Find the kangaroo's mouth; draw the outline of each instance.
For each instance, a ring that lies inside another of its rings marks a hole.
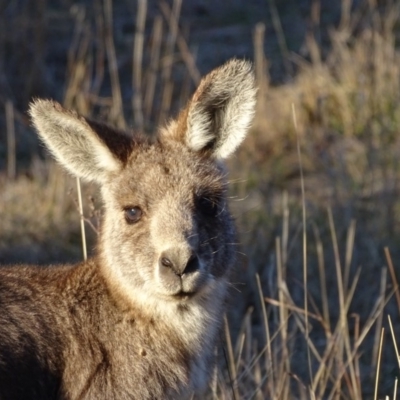
[[[193,291],[186,291],[182,290],[177,293],[173,295],[174,298],[178,300],[189,300],[195,296],[197,292]]]

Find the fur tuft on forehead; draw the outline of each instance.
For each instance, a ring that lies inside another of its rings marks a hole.
[[[164,192],[168,188],[182,184],[182,189],[194,191],[201,187],[209,187],[211,191],[216,190],[220,190],[225,181],[225,170],[220,163],[216,163],[215,160],[194,152],[182,143],[175,141],[165,141],[152,144],[144,144],[133,149],[126,166],[125,170],[121,172],[119,179],[124,180],[124,175],[128,176],[132,187],[137,187],[148,184],[147,192],[153,186],[152,193],[159,191]]]

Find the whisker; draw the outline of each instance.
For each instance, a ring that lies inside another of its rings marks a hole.
[[[246,178],[235,178],[237,179],[232,179],[228,180],[228,184],[239,183],[247,183],[248,181],[248,179]]]
[[[208,239],[202,242],[200,245],[201,246],[208,244],[210,241],[218,238],[218,236],[214,236],[214,237]]]
[[[239,293],[242,293],[235,285],[228,282],[227,285],[232,288]]]
[[[249,195],[244,196],[246,197],[240,197],[240,198],[237,196],[229,196],[228,199],[232,199],[230,200],[237,202],[243,201],[249,198]]]

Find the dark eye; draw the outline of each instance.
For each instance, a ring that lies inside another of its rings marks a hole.
[[[125,219],[128,224],[133,224],[137,222],[141,219],[142,215],[142,211],[140,207],[134,206],[135,207],[130,206],[124,208],[124,213]]]
[[[197,201],[197,206],[203,214],[214,217],[217,215],[218,211],[218,203],[216,199],[214,199],[206,197],[199,197]]]

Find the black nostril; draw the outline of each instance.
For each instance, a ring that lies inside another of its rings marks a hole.
[[[171,261],[166,257],[162,257],[161,259],[161,263],[164,267],[171,268],[172,268],[173,265]]]
[[[192,255],[189,260],[184,270],[184,274],[185,274],[197,271],[199,268],[199,260],[197,256],[193,255]]]
[[[198,257],[193,254],[188,259],[183,252],[183,254],[178,251],[169,250],[162,253],[159,259],[159,265],[161,269],[161,274],[167,274],[168,276],[172,273],[180,277],[185,274],[189,274],[194,272],[198,270],[200,266]]]

